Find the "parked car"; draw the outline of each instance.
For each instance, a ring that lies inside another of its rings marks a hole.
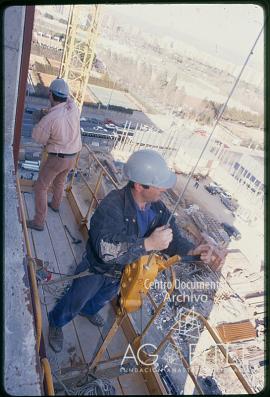
[[[233,198],[232,197],[230,193],[226,191],[221,188],[220,191],[220,197],[222,195],[227,198],[229,199]]]
[[[230,238],[232,237],[236,240],[240,240],[241,238],[241,234],[236,227],[233,226],[227,223],[221,223],[221,225],[226,232],[229,236]]]
[[[29,106],[26,106],[25,111],[27,113],[31,114],[37,110],[39,110],[37,108]]]
[[[102,132],[106,132],[109,131],[105,128],[101,126],[100,126],[93,127],[93,130]]]
[[[220,194],[220,198],[223,205],[231,211],[235,211],[237,208],[237,206],[233,201],[222,194]]]
[[[101,121],[95,118],[91,118],[91,119],[88,120],[93,124],[99,124],[100,122]]]
[[[215,194],[219,193],[219,188],[217,186],[209,185],[204,185],[204,188],[212,195],[217,195]]]
[[[116,125],[112,123],[106,123],[105,126],[107,129],[112,130],[116,129]]]

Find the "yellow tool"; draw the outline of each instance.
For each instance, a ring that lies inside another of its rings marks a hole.
[[[166,260],[157,254],[153,254],[149,263],[149,255],[143,256],[133,263],[126,266],[121,279],[121,288],[120,299],[119,301],[122,312],[133,312],[138,310],[141,308],[142,304],[143,295],[146,295],[152,283],[160,272],[178,262],[181,260],[181,256],[176,255]]]

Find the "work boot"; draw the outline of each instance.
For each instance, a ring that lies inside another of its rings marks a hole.
[[[62,328],[51,326],[49,326],[48,340],[50,346],[56,353],[61,351],[63,347],[63,335]]]
[[[40,226],[35,224],[34,221],[35,220],[27,220],[26,223],[27,227],[31,229],[37,230],[38,231],[42,231],[44,230],[44,226]]]
[[[97,314],[97,313],[93,315],[88,315],[88,314],[86,315],[82,313],[79,313],[79,315],[85,317],[94,325],[100,327],[104,326],[104,320],[101,315]]]
[[[52,207],[51,202],[48,202],[48,207],[51,208],[54,212],[59,213],[59,209],[57,208]]]

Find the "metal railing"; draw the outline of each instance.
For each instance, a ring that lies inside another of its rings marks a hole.
[[[130,129],[131,123],[126,121],[125,125],[119,136],[118,140],[115,141],[112,152],[123,155],[124,152],[127,155],[131,155],[134,151],[142,149],[151,149],[155,150],[159,152],[166,158],[171,158],[176,156],[178,149],[176,143],[178,136],[177,129],[171,126],[168,131],[164,131],[160,134],[159,130],[151,126],[146,127],[137,123],[135,129]]]
[[[204,325],[211,336],[224,357],[226,361],[234,372],[240,382],[246,391],[246,392],[250,394],[254,394],[254,390],[252,388],[246,380],[243,375],[240,371],[235,362],[231,357],[226,349],[223,345],[223,342],[220,338],[216,332],[203,315],[193,310],[187,310],[170,328],[170,329],[166,336],[152,354],[156,355],[168,341],[172,344],[176,351],[180,359],[183,363],[189,374],[191,375],[190,365],[185,359],[179,347],[173,338],[173,334],[176,330],[180,323],[185,318],[189,316],[195,317],[201,321]],[[200,385],[195,386],[200,390]],[[192,373],[192,379],[194,382],[194,376]]]
[[[36,277],[36,264],[35,260],[32,255],[30,242],[27,228],[26,223],[25,211],[21,192],[19,179],[17,174],[16,179],[16,185],[18,194],[21,219],[23,230],[26,248],[27,262],[27,267],[29,276],[29,280],[31,292],[35,323],[36,333],[36,346],[40,359],[41,365],[44,370],[44,385],[47,391],[47,395],[54,395],[53,382],[49,363],[45,356],[41,358],[41,340],[43,335],[42,332],[42,313],[41,306],[38,289]]]
[[[65,190],[69,193],[72,193],[72,187],[75,181],[75,175],[79,175],[81,179],[85,185],[90,194],[92,198],[91,197],[90,203],[85,214],[85,215],[80,214],[80,225],[87,225],[88,221],[89,221],[89,217],[94,208],[95,204],[98,205],[98,200],[97,196],[101,187],[103,179],[105,178],[117,189],[119,189],[119,185],[112,177],[107,170],[93,152],[86,143],[83,146],[91,157],[93,162],[96,163],[97,167],[100,169],[94,189],[91,187],[83,173],[83,172],[78,166],[82,151],[77,155],[76,161],[72,176],[70,182]]]
[[[81,215],[80,219],[80,223],[86,227],[90,213],[94,208],[94,203],[98,204],[97,194],[101,185],[102,178],[107,177],[116,189],[119,189],[118,183],[114,180],[100,161],[86,144],[82,146],[87,150],[89,154],[100,169],[100,171],[94,189],[90,187],[87,180],[83,175],[82,171],[78,167],[78,165],[81,153],[78,154],[74,171],[70,183],[67,188],[67,192],[72,193],[72,189],[75,179],[75,174],[79,173],[92,196],[92,200],[91,200],[85,216]],[[248,383],[234,361],[229,355],[222,343],[222,341],[214,329],[209,323],[206,318],[199,313],[192,311],[192,315],[198,318],[202,322],[220,350],[246,391],[250,394],[254,394],[253,390]],[[169,341],[173,345],[175,350],[199,393],[204,394],[202,389],[191,369],[191,366],[185,358],[179,347],[173,339],[173,334],[175,330],[175,326],[186,317],[190,314],[188,312],[175,322],[152,355],[154,355],[161,350],[165,343]],[[173,269],[170,268],[172,280],[171,287],[168,292],[167,297],[158,307],[149,291],[147,295],[155,310],[154,314],[140,335],[139,335],[133,340],[134,346],[139,347],[143,338],[157,317],[161,312],[174,289],[175,285],[175,275]],[[100,359],[97,356],[93,361],[92,366]],[[147,352],[142,351],[147,357]]]

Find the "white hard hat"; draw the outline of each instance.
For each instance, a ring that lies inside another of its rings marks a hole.
[[[131,181],[150,186],[167,189],[173,187],[176,182],[176,176],[168,167],[165,161],[161,155],[157,152],[153,150],[145,149],[133,153],[128,160],[124,166],[124,173],[127,178]]]
[[[61,98],[67,98],[69,94],[69,88],[66,82],[62,78],[58,78],[54,80],[53,80],[49,88],[52,93]]]

